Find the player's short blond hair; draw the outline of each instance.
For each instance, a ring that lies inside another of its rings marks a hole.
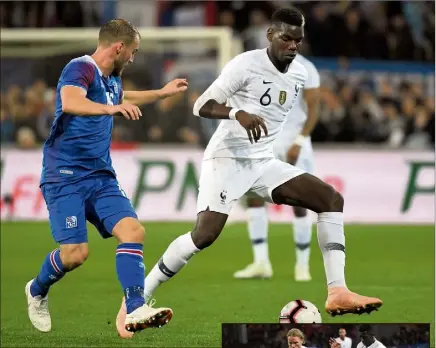
[[[305,338],[304,333],[300,330],[296,328],[292,328],[294,329],[289,330],[287,334],[287,337],[297,337],[301,339],[302,339],[303,343],[305,343]]]
[[[131,23],[123,19],[113,19],[104,24],[101,28],[99,34],[99,44],[110,44],[119,41],[123,41],[129,44],[133,42],[136,38],[140,39],[140,35],[138,29]]]

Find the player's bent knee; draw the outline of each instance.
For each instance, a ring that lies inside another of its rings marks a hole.
[[[332,211],[335,212],[343,212],[344,204],[344,199],[342,195],[337,191],[335,189],[335,193],[332,202]]]
[[[120,243],[143,243],[145,236],[145,229],[137,219],[129,217],[126,217],[118,222],[115,226],[113,230],[113,235],[118,239]]]
[[[84,263],[87,259],[89,255],[89,251],[87,243],[83,243],[81,244],[66,244],[60,246],[60,255],[62,263],[65,269],[72,270],[78,267]]]
[[[321,212],[343,212],[344,203],[344,199],[342,195],[335,189],[331,186],[326,184],[324,190],[324,194],[325,198],[321,201],[324,202],[324,206],[321,208]]]

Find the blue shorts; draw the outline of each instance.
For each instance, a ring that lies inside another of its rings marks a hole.
[[[51,229],[54,240],[59,244],[78,244],[88,242],[86,223],[87,220],[95,226],[103,238],[107,238],[111,237],[114,226],[122,219],[126,217],[138,218],[130,201],[113,176],[105,175],[88,177],[73,183],[47,183],[43,185],[41,189],[48,208]]]

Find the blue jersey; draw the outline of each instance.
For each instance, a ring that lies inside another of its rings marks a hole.
[[[122,87],[120,77],[104,77],[92,57],[84,56],[72,60],[66,65],[59,79],[56,92],[56,101],[55,118],[52,125],[49,136],[44,145],[43,152],[43,165],[40,185],[47,183],[59,183],[76,181],[95,173],[106,172],[115,177],[115,173],[110,156],[110,147],[113,124],[113,116],[109,115],[93,116],[79,116],[63,112],[60,91],[63,86],[75,86],[83,89],[87,92],[86,96],[90,100],[97,103],[111,105],[116,105],[122,102]]]

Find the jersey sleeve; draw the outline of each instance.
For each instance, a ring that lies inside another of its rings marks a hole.
[[[226,64],[218,78],[214,82],[211,87],[215,85],[218,88],[229,98],[240,89],[244,86],[246,78],[246,69],[248,62],[244,61],[243,56],[239,55]]]
[[[71,62],[65,67],[60,80],[61,88],[65,86],[74,86],[79,87],[87,91],[91,85],[94,79],[95,75],[95,69],[94,65],[88,62],[80,61],[74,61],[76,62]]]
[[[310,63],[305,65],[305,67],[308,73],[308,77],[305,84],[304,89],[312,89],[319,88],[320,86],[320,75],[317,69],[314,65],[313,63]]]
[[[244,86],[246,80],[245,73],[247,64],[243,62],[241,54],[230,61],[223,69],[220,75],[198,99],[194,105],[193,111],[194,115],[199,116],[199,112],[203,105],[205,105],[210,100],[214,100],[220,104],[225,104],[230,97]]]

